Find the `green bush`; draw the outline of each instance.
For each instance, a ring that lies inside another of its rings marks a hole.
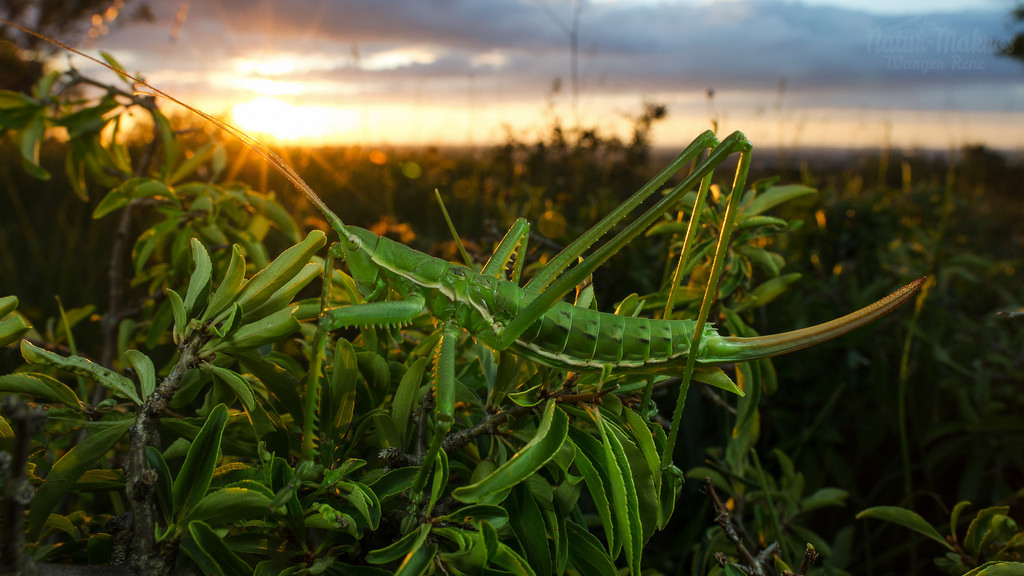
[[[468,333],[447,340],[428,314],[394,325],[327,326],[320,319],[368,300],[363,277],[334,263],[346,242],[330,247],[323,213],[233,180],[251,168],[228,164],[235,145],[176,130],[149,97],[115,85],[93,99],[70,96],[84,79],[73,72],[46,76],[31,94],[0,93],[0,121],[26,174],[45,183],[60,180],[87,206],[95,223],[59,228],[24,253],[6,249],[17,297],[0,298],[0,345],[21,351],[2,356],[0,444],[5,453],[2,563],[20,570],[35,562],[41,573],[55,564],[127,566],[138,573],[189,571],[211,574],[617,573],[646,566],[695,574],[858,573],[850,511],[838,521],[820,521],[825,508],[876,503],[853,478],[866,457],[815,469],[813,460],[842,430],[827,411],[850,415],[837,398],[865,367],[851,346],[847,363],[800,361],[806,375],[778,375],[768,359],[736,365],[727,373],[704,371],[699,377],[746,392],[737,400],[703,384],[680,422],[688,377],[569,374],[484,345]],[[816,262],[831,274],[805,271],[812,282],[856,283],[871,300],[880,292],[879,269],[908,278],[930,272],[941,290],[956,290],[991,262],[948,256],[962,267],[943,266],[946,231],[863,252],[873,263],[828,265],[827,254],[803,257],[816,243],[800,219],[818,209],[828,223],[843,203],[815,206],[811,188],[762,179],[730,196],[730,181],[716,182],[712,198],[693,213],[694,190],[595,276],[595,289],[581,287],[577,305],[615,307],[618,314],[712,319],[733,335],[754,336],[753,325],[781,304],[800,274],[782,274],[788,260]],[[520,214],[534,218],[543,236],[532,236],[525,275],[536,274],[557,244],[572,240],[623,200],[615,190],[637,188],[646,180],[647,126],[661,116],[651,107],[638,117],[634,141],[626,145],[588,130],[571,142],[561,130],[534,146],[511,142],[483,161],[445,159],[438,152],[396,153],[382,162],[365,151],[348,151],[354,169],[329,175],[349,191],[345,220],[360,221],[357,191],[382,188],[386,208],[374,230],[426,247],[447,237],[440,219],[422,222],[440,185],[460,234],[479,240],[476,255]],[[886,322],[884,335],[851,337],[878,341],[878,371],[909,387],[919,366],[893,359],[922,346],[994,384],[966,395],[975,422],[1006,422],[1018,403],[1012,387],[1019,334],[1005,330],[984,363],[966,367],[975,348],[966,339],[952,346],[938,320],[921,312]],[[1017,569],[1019,535],[1007,508],[980,511],[962,545],[954,537],[943,567],[955,574]],[[42,257],[46,240],[97,235],[109,258],[72,263],[90,275],[108,269],[106,289],[77,290],[73,278],[54,291],[81,299],[48,317],[34,271],[63,267]],[[912,416],[884,418],[902,429],[908,447],[880,450],[892,471],[912,466],[908,451],[951,443],[985,431],[925,428],[915,387],[901,398]],[[128,108],[150,116],[152,133],[123,141],[121,119]],[[992,451],[972,466],[1022,468],[1014,455]],[[716,247],[726,219],[737,223],[716,280]],[[937,456],[914,470],[918,482],[955,464]],[[1019,482],[1009,474],[984,480],[1000,498]],[[25,237],[43,236],[26,210],[16,218]],[[10,176],[9,195],[27,199],[30,186]],[[64,129],[69,141],[60,146],[44,141],[47,129]],[[840,388],[814,386],[836,364]],[[410,296],[401,285],[383,286],[375,297]],[[437,355],[454,359],[448,376],[437,376]],[[935,381],[939,390],[962,394],[948,375]],[[910,515],[865,511],[907,525]],[[949,194],[933,204],[948,215],[954,202]],[[797,319],[820,302],[805,296]],[[691,218],[696,237],[682,249]],[[441,391],[436,379],[449,377],[455,386]],[[635,277],[624,293],[615,277]],[[650,389],[658,410],[645,410]]]

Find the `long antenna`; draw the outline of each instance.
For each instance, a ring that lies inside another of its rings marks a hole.
[[[64,43],[0,17],[0,21],[29,35],[50,43],[99,65],[133,81],[137,92],[162,97],[188,110],[240,140],[245,145],[268,162],[283,175],[301,192],[306,196],[340,234],[344,233],[346,227],[338,216],[332,212],[316,193],[290,165],[266,145],[237,127],[190,105],[159,89],[145,81],[123,70],[117,69],[108,63],[100,60]]]

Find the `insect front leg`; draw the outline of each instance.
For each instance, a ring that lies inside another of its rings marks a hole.
[[[425,298],[420,292],[412,292],[402,300],[375,302],[347,305],[328,309],[323,311],[320,321],[328,331],[353,326],[362,327],[393,327],[407,324],[417,317],[425,307]]]

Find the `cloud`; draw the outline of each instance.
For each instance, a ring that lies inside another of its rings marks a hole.
[[[949,103],[981,109],[1005,109],[1007,92],[1021,89],[1022,71],[1017,63],[993,56],[992,41],[1005,35],[1008,14],[991,10],[891,15],[823,5],[777,0],[741,0],[700,3],[686,2],[584,4],[578,25],[580,86],[582,97],[625,94],[654,95],[702,94],[711,87],[719,94],[774,93],[784,77],[787,101],[793,105],[935,108]],[[548,93],[556,77],[567,91],[570,75],[569,25],[572,21],[571,4],[554,0],[304,0],[280,1],[220,0],[193,4],[176,44],[169,43],[170,24],[179,2],[153,1],[157,21],[148,25],[132,24],[108,38],[100,48],[131,50],[135,67],[178,80],[227,83],[239,59],[270,59],[285,53],[296,62],[293,70],[273,73],[276,80],[311,83],[326,92],[334,82],[364,95],[393,100],[449,94],[464,102],[468,85],[482,95],[499,90],[501,99],[538,99]]]

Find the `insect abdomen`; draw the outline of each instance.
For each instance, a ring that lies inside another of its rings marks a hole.
[[[641,368],[670,362],[686,354],[694,327],[692,321],[664,320],[621,316],[573,306],[567,303],[558,303],[519,338],[516,345],[530,352],[533,357],[543,363],[572,370],[595,370],[607,366],[620,369]]]

